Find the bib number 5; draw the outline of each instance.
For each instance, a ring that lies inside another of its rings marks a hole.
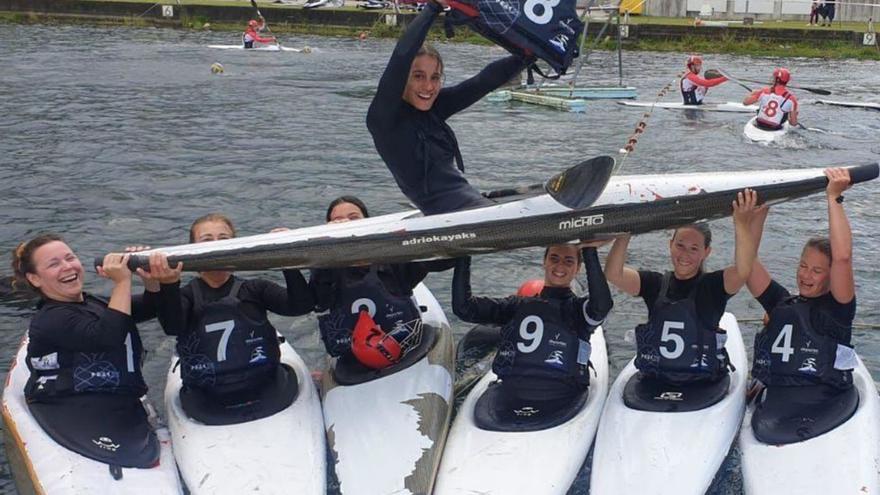
[[[560,2],[560,0],[526,0],[524,7],[524,13],[529,20],[536,24],[543,25],[549,23],[553,17],[553,7],[557,6]],[[541,9],[536,9],[539,5]]]
[[[671,332],[670,330],[684,330],[684,322],[668,321],[664,321],[661,336],[661,340],[660,353],[663,358],[668,359],[676,359],[682,355],[685,347],[684,340],[681,336]],[[673,345],[672,349],[670,350],[667,345],[670,341]]]

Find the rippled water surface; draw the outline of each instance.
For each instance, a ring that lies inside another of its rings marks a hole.
[[[0,25],[0,205],[0,251],[7,254],[17,242],[44,230],[62,233],[84,261],[127,244],[165,245],[186,242],[186,229],[194,218],[211,211],[224,212],[235,221],[241,234],[261,233],[278,226],[293,227],[321,223],[328,200],[342,194],[360,195],[375,214],[401,210],[404,200],[377,154],[364,124],[365,113],[393,41],[309,37],[287,43],[317,47],[312,55],[212,50],[207,44],[238,42],[235,34],[195,33],[157,29],[111,29]],[[741,135],[747,115],[657,110],[623,171],[631,174],[694,171],[758,170],[863,163],[880,159],[880,113],[809,104],[811,94],[800,91],[802,123],[828,132],[796,131],[775,146],[750,145]],[[524,104],[481,102],[449,121],[458,135],[470,180],[481,188],[536,182],[588,156],[617,153],[643,112],[606,101],[591,103],[584,114],[570,114]],[[854,231],[858,308],[853,340],[876,380],[880,378],[880,275],[875,247],[880,243],[880,214],[876,211],[880,180],[848,191],[845,205]],[[777,63],[789,66],[800,84],[834,89],[836,99],[878,101],[880,64],[873,62],[763,59],[708,55],[705,67],[720,67],[745,77],[764,80]],[[772,208],[760,255],[773,275],[792,288],[797,259],[804,239],[828,228],[823,200],[819,195]],[[525,250],[475,258],[474,292],[500,296],[512,293],[522,280],[541,276],[540,250]],[[640,98],[650,100],[682,70],[683,54],[627,53],[624,57],[626,83],[638,87]],[[616,307],[606,326],[613,377],[633,355],[633,348],[622,336],[646,315],[642,301],[615,293]],[[172,345],[154,322],[140,326],[149,352],[144,369],[154,402],[159,405]],[[26,302],[0,301],[0,369],[7,370],[32,310]],[[486,47],[442,44],[449,84],[463,79],[503,53]],[[273,319],[313,368],[320,369],[324,360],[313,317]],[[662,271],[669,266],[664,232],[640,236],[631,243],[629,259],[633,265]],[[749,349],[762,310],[745,292],[733,298],[727,307],[739,317]],[[714,221],[716,239],[709,266],[716,270],[733,257],[731,220]],[[593,53],[581,79],[597,85],[617,82],[610,53]],[[739,493],[742,488],[734,451],[711,492]],[[451,272],[431,275],[426,283],[448,309]],[[711,101],[741,100],[745,90],[731,83],[710,90]],[[86,289],[109,294],[109,284],[90,273]],[[15,492],[4,459],[0,490]],[[226,73],[214,77],[208,67],[221,61]],[[469,329],[448,313],[458,336]],[[586,494],[585,474],[573,491]],[[676,100],[675,87],[666,99]]]

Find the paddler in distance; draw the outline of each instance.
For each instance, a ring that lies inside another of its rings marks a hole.
[[[273,35],[265,38],[261,37],[259,33],[265,28],[265,21],[263,17],[259,17],[259,20],[252,19],[248,21],[246,29],[242,36],[244,49],[251,49],[255,47],[254,43],[268,44],[269,43],[276,43],[277,41]]]
[[[700,76],[703,60],[701,56],[697,55],[692,55],[687,58],[686,64],[687,72],[685,76],[680,79],[680,88],[684,105],[701,105],[707,92],[708,88],[719,85],[727,81],[727,78],[713,70],[706,70],[705,78]]]
[[[760,107],[757,116],[756,123],[757,127],[767,130],[780,130],[786,121],[792,126],[798,126],[798,101],[794,94],[788,90],[787,85],[791,78],[791,72],[785,68],[778,68],[773,71],[771,85],[754,91],[743,100],[743,105],[751,105],[758,101]]]

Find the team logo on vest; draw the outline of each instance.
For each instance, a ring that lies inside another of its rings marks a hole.
[[[551,346],[563,348],[563,349],[567,347],[567,343],[558,339],[560,338],[561,334],[557,333],[554,337],[549,340],[548,342]]]
[[[262,346],[258,346],[252,351],[249,362],[251,364],[258,363],[264,361],[268,359],[267,355],[266,355]]]
[[[555,367],[563,367],[565,363],[563,359],[563,350],[553,350],[544,361],[544,363],[551,365]]]
[[[121,444],[114,443],[112,439],[108,437],[99,437],[101,438],[91,440],[94,445],[101,449],[106,450],[110,452],[116,452]]]
[[[58,359],[58,352],[54,352],[43,356],[36,357],[32,357],[30,360],[31,367],[35,370],[53,370],[59,368]]]
[[[566,230],[592,226],[602,225],[604,222],[604,214],[597,214],[595,215],[590,215],[582,216],[561,221],[558,226],[558,230]]]
[[[810,357],[806,358],[798,369],[798,371],[805,373],[813,374],[817,373],[816,362],[816,357]]]

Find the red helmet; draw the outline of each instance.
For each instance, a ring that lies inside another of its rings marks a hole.
[[[521,284],[517,292],[517,296],[524,297],[535,297],[539,296],[544,287],[544,281],[540,279],[531,279]]]
[[[381,369],[389,366],[397,362],[410,351],[420,345],[422,336],[422,321],[418,319],[408,323],[399,323],[388,333],[384,332],[375,322],[366,309],[362,309],[352,335],[352,351],[356,358],[364,365],[373,369]]]
[[[255,20],[249,20],[248,22],[248,26],[254,28],[255,28],[260,24]]]
[[[778,68],[774,70],[773,75],[774,82],[785,85],[790,81],[791,77],[790,71],[785,68]]]
[[[689,56],[686,63],[686,66],[689,70],[692,66],[697,65],[702,65],[703,61],[702,57],[698,55],[692,55],[690,56]]]

